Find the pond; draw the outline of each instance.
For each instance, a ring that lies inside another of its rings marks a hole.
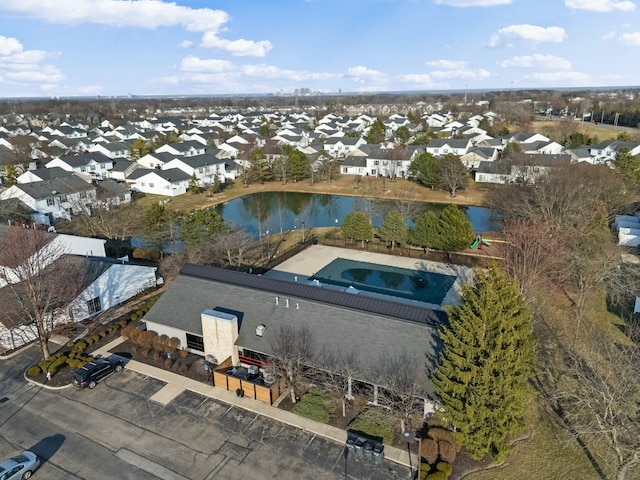
[[[257,238],[261,235],[268,235],[296,229],[335,226],[339,226],[344,218],[349,212],[358,210],[371,213],[376,228],[385,214],[392,209],[404,210],[415,218],[426,209],[433,210],[438,216],[447,204],[419,203],[415,205],[388,200],[369,200],[365,198],[324,194],[281,192],[267,192],[247,195],[213,207],[227,224],[233,224],[249,232]],[[483,207],[467,206],[462,208],[466,213],[475,232],[500,231],[500,218],[496,210]]]

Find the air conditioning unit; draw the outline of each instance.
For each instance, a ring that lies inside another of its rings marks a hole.
[[[264,333],[266,328],[264,324],[261,324],[256,327],[256,334],[257,336],[262,337]]]

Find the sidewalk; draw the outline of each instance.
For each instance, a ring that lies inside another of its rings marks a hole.
[[[150,400],[166,405],[184,391],[188,390],[211,398],[275,420],[342,444],[346,442],[347,434],[344,430],[299,416],[290,412],[273,407],[263,402],[245,397],[238,397],[234,392],[215,387],[190,378],[136,361],[128,360],[125,368],[157,379],[167,383],[164,387],[153,395]],[[409,467],[409,456],[407,450],[385,445],[384,450],[385,459]],[[93,352],[93,355],[101,355],[106,358],[112,355],[111,351],[124,340],[119,338]],[[419,459],[412,453],[411,465],[415,468]]]

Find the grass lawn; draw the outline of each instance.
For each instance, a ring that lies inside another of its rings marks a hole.
[[[615,139],[619,133],[625,131],[629,132],[633,135],[638,133],[638,131],[624,127],[616,127],[612,125],[604,125],[587,122],[586,121],[582,123],[576,122],[579,132],[586,134],[592,137],[597,136],[600,141],[611,139]],[[557,121],[547,120],[537,120],[532,123],[532,131],[537,132],[542,132],[544,126],[557,127]]]

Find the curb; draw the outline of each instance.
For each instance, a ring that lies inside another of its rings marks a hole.
[[[23,375],[24,379],[29,383],[33,384],[45,389],[54,391],[56,390],[60,390],[68,388],[72,386],[72,384],[69,384],[57,387],[52,386],[48,386],[46,383],[42,383],[29,378],[26,372],[24,372]]]

